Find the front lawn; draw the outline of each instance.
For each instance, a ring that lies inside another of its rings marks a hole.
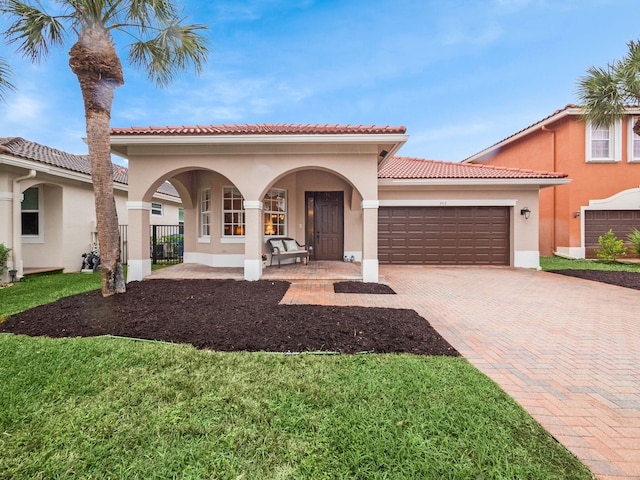
[[[189,346],[109,338],[61,339],[33,338],[3,334],[0,340],[0,478],[81,478],[350,479],[482,478],[491,479],[590,479],[590,472],[543,429],[499,387],[462,358],[403,355],[290,355],[259,353],[221,353],[197,350]]]
[[[640,272],[640,263],[627,261],[622,257],[617,261],[590,260],[580,259],[569,259],[557,256],[551,257],[540,257],[540,262],[542,270],[546,271],[557,270],[591,270],[614,271],[619,271]]]

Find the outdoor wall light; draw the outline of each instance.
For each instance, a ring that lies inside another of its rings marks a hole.
[[[575,213],[574,211],[573,217],[576,218],[580,217],[581,213],[580,211],[576,211]]]
[[[529,207],[525,207],[519,211],[522,216],[524,216],[525,220],[528,219],[529,219],[531,212],[528,208]]]

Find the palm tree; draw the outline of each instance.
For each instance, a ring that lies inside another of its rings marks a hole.
[[[628,52],[622,60],[617,60],[605,67],[592,67],[587,70],[587,75],[580,78],[578,84],[578,95],[585,110],[584,119],[592,122],[598,126],[608,126],[622,117],[628,107],[635,106],[640,106],[640,42],[629,41],[628,46]],[[640,135],[640,120],[638,120],[633,127],[635,133]]]
[[[14,90],[15,88],[13,84],[11,83],[10,78],[12,75],[12,71],[4,58],[0,58],[0,102],[5,100],[4,94],[8,90]]]
[[[69,53],[69,65],[79,82],[85,107],[86,130],[95,200],[98,239],[101,253],[102,287],[103,297],[125,292],[123,269],[119,259],[120,248],[117,213],[113,193],[113,174],[110,151],[110,119],[114,90],[124,84],[123,69],[114,44],[112,32],[124,32],[123,37],[133,39],[128,46],[128,61],[147,72],[149,79],[160,86],[168,85],[178,73],[192,66],[199,74],[208,56],[207,40],[200,32],[207,28],[198,24],[182,24],[180,13],[171,0],[57,0],[61,13],[53,15],[45,12],[38,1],[25,2],[14,0],[0,0],[0,11],[10,16],[12,22],[5,33],[8,43],[16,43],[18,52],[36,62],[46,56],[50,47],[63,46],[68,36],[74,41]]]

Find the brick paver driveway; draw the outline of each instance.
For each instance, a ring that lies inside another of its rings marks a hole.
[[[640,478],[640,291],[628,289],[532,270],[499,268],[380,266],[381,278],[399,294],[380,296],[332,294],[331,282],[295,283],[282,301],[286,303],[346,304],[414,308],[437,329],[459,352],[512,396],[558,440],[577,456],[601,479]]]

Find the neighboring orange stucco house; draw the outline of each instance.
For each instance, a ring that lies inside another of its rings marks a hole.
[[[531,212],[539,217],[539,245],[541,256],[556,254],[573,258],[594,258],[599,236],[611,228],[618,237],[624,239],[633,227],[640,229],[640,137],[632,131],[633,124],[640,114],[640,108],[630,109],[623,119],[610,127],[597,127],[581,119],[582,109],[574,105],[568,105],[561,110],[466,159],[462,162],[566,173],[572,180],[570,184],[545,189],[540,192],[539,212]]]

